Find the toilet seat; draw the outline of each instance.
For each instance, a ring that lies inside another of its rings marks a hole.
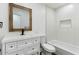
[[[45,44],[42,44],[42,46],[44,49],[45,50],[48,52],[53,53],[51,52],[56,52],[55,47],[47,43],[43,43]]]

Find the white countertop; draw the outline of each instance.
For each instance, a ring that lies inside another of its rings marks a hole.
[[[15,41],[19,40],[32,38],[36,37],[45,36],[45,34],[37,33],[29,32],[25,32],[25,35],[21,35],[21,33],[19,32],[13,32],[6,34],[3,39],[2,42],[2,43]]]
[[[48,43],[57,47],[64,50],[69,52],[75,55],[79,55],[79,47],[74,45],[73,45],[63,42],[57,40],[53,40],[49,42]]]

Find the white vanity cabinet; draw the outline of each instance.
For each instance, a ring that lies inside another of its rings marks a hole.
[[[40,36],[35,36],[37,37],[32,37],[26,38],[28,37],[24,38],[20,38],[14,39],[10,38],[12,39],[9,38],[10,41],[7,42],[7,39],[6,42],[4,38],[2,45],[2,54],[7,55],[39,55],[40,53]]]

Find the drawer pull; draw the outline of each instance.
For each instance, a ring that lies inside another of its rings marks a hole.
[[[27,42],[24,43],[27,44]]]
[[[38,41],[36,40],[35,40],[36,42]]]
[[[10,48],[13,48],[13,46],[10,46]]]
[[[31,49],[34,50],[34,48]]]
[[[18,55],[20,54],[15,54]]]

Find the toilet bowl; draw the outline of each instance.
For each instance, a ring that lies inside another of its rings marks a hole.
[[[55,47],[47,43],[43,43],[42,46],[44,50],[50,53],[52,53],[56,52],[56,51]]]
[[[47,53],[47,52],[51,54],[56,52],[56,51],[55,47],[51,45],[46,42],[46,38],[45,37],[41,37],[41,54],[43,52]]]
[[[42,46],[44,50],[50,53],[52,53],[56,52],[56,51],[55,47],[47,43],[43,43]]]

